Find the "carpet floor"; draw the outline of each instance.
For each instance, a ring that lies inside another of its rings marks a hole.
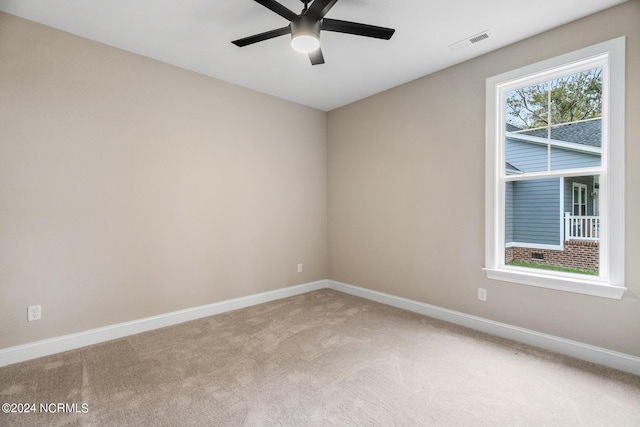
[[[640,426],[640,377],[499,338],[356,297],[326,289],[0,368],[0,403],[29,405],[29,413],[0,413],[0,426],[437,426]]]

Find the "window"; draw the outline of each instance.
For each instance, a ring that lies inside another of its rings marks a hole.
[[[624,292],[624,198],[624,71],[625,39],[622,37],[487,79],[486,190],[486,275],[491,279],[617,299],[621,299]]]
[[[586,201],[587,185],[573,182],[573,215],[578,216],[586,216]]]

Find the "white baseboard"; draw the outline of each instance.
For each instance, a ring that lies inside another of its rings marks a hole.
[[[552,351],[634,374],[640,376],[640,358],[626,354],[530,330],[435,306],[335,281],[327,280],[327,286],[331,289],[410,311],[498,336]]]
[[[85,331],[8,348],[0,349],[0,367],[33,359],[87,346],[189,321],[251,306],[289,297],[320,289],[326,288],[327,284],[325,280],[318,281],[275,290],[220,302],[177,311]]]
[[[497,336],[513,340],[634,374],[640,376],[640,358],[606,349],[530,330],[403,298],[331,280],[322,280],[309,283],[187,309],[67,335],[8,348],[0,349],[0,367],[91,345],[226,312],[297,295],[328,287],[335,290],[456,324]]]

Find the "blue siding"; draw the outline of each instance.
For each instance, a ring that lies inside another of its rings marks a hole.
[[[512,209],[512,215],[507,215],[505,229],[508,230],[506,242],[522,242],[540,244],[557,245],[561,244],[560,182],[559,178],[522,181],[512,182],[512,202],[510,207],[506,204],[507,214]]]
[[[513,186],[514,182],[507,182],[505,190],[505,242],[513,242]]]
[[[553,147],[551,150],[551,169],[556,170],[589,167],[599,167],[601,164],[601,156],[587,153],[561,149]]]
[[[547,146],[513,139],[506,139],[506,161],[523,172],[538,172],[547,170],[547,157],[548,151]],[[587,167],[596,167],[601,165],[601,156],[598,154],[592,154],[554,147],[551,147],[551,170],[569,169]]]
[[[523,172],[538,172],[547,170],[547,147],[542,145],[534,144],[517,140],[507,139],[506,142],[506,161],[516,167]]]

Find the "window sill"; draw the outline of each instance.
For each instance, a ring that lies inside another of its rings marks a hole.
[[[587,280],[580,278],[568,277],[562,277],[554,275],[547,275],[534,272],[517,270],[484,268],[487,278],[491,279],[550,289],[620,300],[627,288],[623,286],[614,286],[600,280]]]

